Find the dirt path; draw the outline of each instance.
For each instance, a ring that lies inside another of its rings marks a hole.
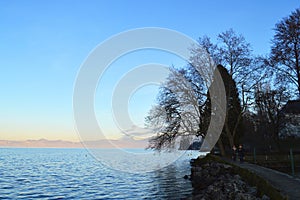
[[[247,169],[251,171],[260,176],[266,180],[281,192],[283,195],[288,196],[289,200],[300,200],[300,179],[296,178],[284,173],[267,168],[259,166],[254,164],[246,163],[241,164],[238,162],[234,162],[228,159],[226,159],[226,161],[239,166],[240,167]]]

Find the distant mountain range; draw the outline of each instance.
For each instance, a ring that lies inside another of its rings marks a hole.
[[[27,140],[23,141],[9,140],[0,140],[0,147],[34,147],[39,148],[37,147],[44,148],[82,148],[86,147],[91,148],[141,148],[146,148],[147,146],[147,140],[134,140],[130,139],[110,140],[106,140],[88,141],[84,142],[84,144],[80,142],[75,142],[60,140],[54,140],[41,139],[37,140]]]

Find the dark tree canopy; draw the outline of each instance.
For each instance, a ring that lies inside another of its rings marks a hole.
[[[258,128],[257,132],[262,136],[266,144],[271,145],[272,142],[275,142],[279,149],[278,143],[279,135],[280,117],[280,113],[282,108],[289,98],[291,96],[287,92],[285,88],[271,89],[270,84],[264,85],[258,85],[256,89],[255,96],[255,102],[256,106],[255,106],[257,114],[256,119],[256,123]]]
[[[241,104],[239,98],[239,94],[236,85],[235,81],[232,78],[228,72],[223,66],[219,65],[217,67],[222,77],[224,83],[226,94],[227,106],[226,111],[226,115],[224,127],[221,136],[220,140],[221,139],[223,143],[223,146],[231,147],[234,145],[239,143],[239,140],[242,134],[242,111]]]

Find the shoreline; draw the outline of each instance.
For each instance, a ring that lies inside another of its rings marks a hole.
[[[203,158],[198,158],[191,163],[191,174],[190,178],[192,182],[193,191],[193,195],[188,199],[212,199],[216,200],[220,199],[264,199],[262,200],[272,199],[279,200],[286,199],[278,190],[269,184],[270,183],[256,174],[231,163],[225,161],[215,156],[209,154]]]

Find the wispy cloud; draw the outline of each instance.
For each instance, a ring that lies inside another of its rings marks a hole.
[[[124,136],[131,138],[134,140],[147,140],[155,135],[155,130],[147,128],[144,128],[136,126],[132,126],[131,128],[123,131]]]

